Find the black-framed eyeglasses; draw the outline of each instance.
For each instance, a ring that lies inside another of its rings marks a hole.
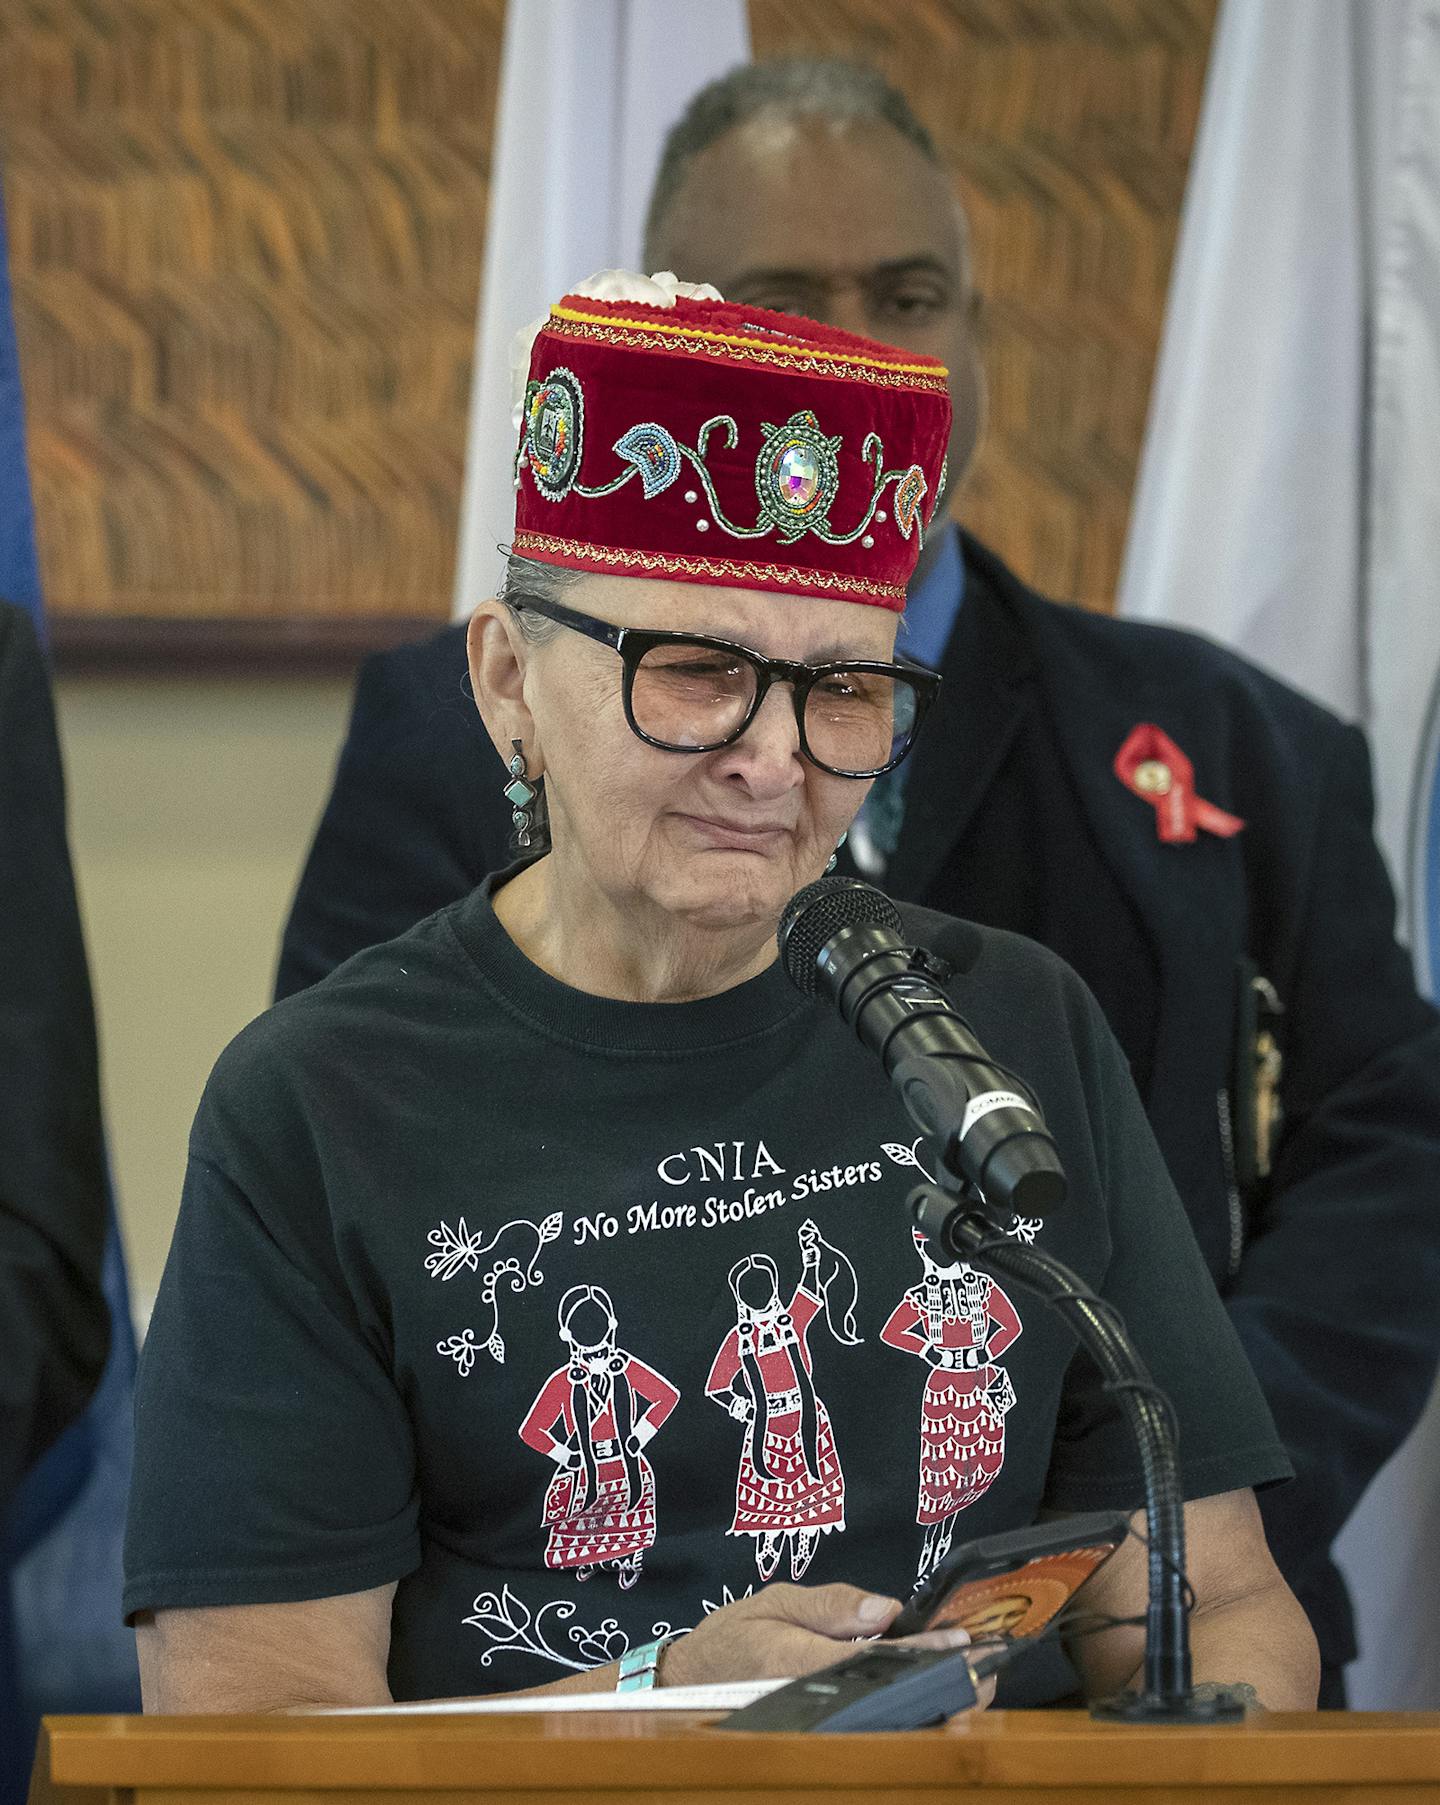
[[[518,594],[508,600],[512,609],[537,614],[613,648],[623,660],[623,701],[628,724],[639,739],[659,749],[684,753],[707,753],[736,742],[751,724],[773,682],[790,683],[802,754],[820,769],[839,777],[874,778],[894,768],[907,756],[942,679],[919,666],[864,660],[837,660],[814,665],[770,658],[732,642],[700,635],[619,627],[544,598]]]

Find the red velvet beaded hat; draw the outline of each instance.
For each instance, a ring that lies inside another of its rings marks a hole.
[[[789,315],[681,295],[672,307],[570,295],[552,307],[533,344],[516,460],[515,553],[544,562],[605,572],[830,597],[899,610],[943,485],[951,415],[943,364]]]

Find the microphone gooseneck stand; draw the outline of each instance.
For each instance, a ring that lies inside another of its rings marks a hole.
[[[1142,1689],[1094,1704],[1092,1715],[1127,1722],[1213,1723],[1243,1717],[1245,1701],[1232,1689],[1192,1686],[1183,1507],[1173,1417],[1168,1400],[1152,1380],[1119,1315],[1062,1262],[1006,1232],[1005,1221],[1023,1213],[1042,1217],[1064,1198],[1066,1186],[1057,1148],[1024,1081],[988,1057],[942,987],[952,968],[910,943],[892,900],[872,886],[836,875],[807,886],[787,906],[778,935],[782,964],[797,989],[830,1002],[860,1040],[878,1055],[914,1123],[939,1151],[938,1179],[915,1188],[907,1201],[912,1218],[948,1261],[978,1259],[1056,1308],[1092,1357],[1130,1424],[1140,1453],[1147,1524],[1149,1585]]]

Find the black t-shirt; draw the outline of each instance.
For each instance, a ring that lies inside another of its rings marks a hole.
[[[389,1675],[396,1698],[506,1691],[601,1663],[774,1577],[850,1582],[903,1596],[946,1543],[1031,1523],[1038,1508],[1137,1507],[1142,1491],[1128,1430],[1063,1323],[1037,1301],[967,1265],[938,1269],[915,1243],[903,1203],[929,1157],[878,1065],[825,1006],[799,998],[777,966],[726,994],[683,1005],[632,1005],[579,993],[542,974],[510,941],[483,889],[274,1008],[239,1036],[217,1064],[193,1131],[186,1194],[141,1366],[125,1611],[309,1599],[396,1582]],[[1069,968],[1031,943],[987,929],[979,959],[951,992],[985,1044],[1033,1083],[1064,1158],[1071,1195],[1038,1235],[1119,1309],[1178,1413],[1187,1496],[1267,1482],[1289,1471],[1263,1402],[1209,1279],[1109,1029]],[[945,917],[906,909],[907,931],[943,954],[956,933]]]

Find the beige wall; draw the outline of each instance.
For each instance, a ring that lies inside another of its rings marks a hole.
[[[70,831],[97,999],[110,1145],[137,1303],[143,1310],[158,1284],[178,1202],[189,1125],[209,1068],[224,1045],[268,1000],[278,940],[295,881],[328,788],[348,706],[349,681],[71,678],[58,681],[57,696],[69,791]]]

